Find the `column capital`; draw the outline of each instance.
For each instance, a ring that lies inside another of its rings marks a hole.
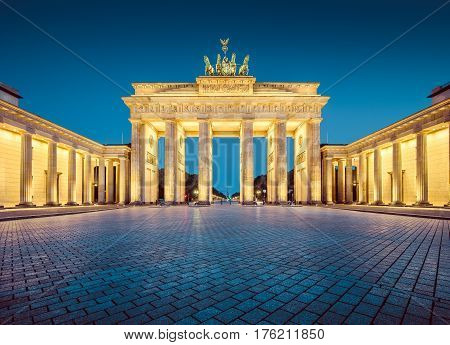
[[[323,119],[324,118],[312,118],[307,121],[310,123],[321,123]]]
[[[423,126],[420,124],[416,124],[418,125],[415,125],[413,129],[413,133],[417,134],[415,135],[422,134],[423,134]]]
[[[210,121],[209,116],[206,114],[198,114],[197,116],[197,120],[200,121]]]

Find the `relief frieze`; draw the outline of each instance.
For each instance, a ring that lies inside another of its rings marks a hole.
[[[321,112],[322,104],[316,103],[295,103],[285,104],[277,103],[239,104],[220,103],[208,104],[191,104],[169,103],[150,103],[146,104],[139,104],[134,106],[134,113],[161,113],[165,114],[188,113],[196,114],[201,113],[281,113],[307,113],[320,114]]]

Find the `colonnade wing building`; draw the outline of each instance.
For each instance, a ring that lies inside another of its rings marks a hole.
[[[288,201],[286,137],[294,138],[294,181],[293,202],[306,204],[331,203],[354,203],[435,206],[449,205],[450,195],[449,156],[450,91],[449,84],[433,91],[432,105],[368,136],[347,145],[320,145],[320,128],[322,110],[329,98],[317,93],[319,83],[272,83],[258,82],[252,76],[226,76],[210,75],[197,78],[195,83],[134,83],[135,95],[122,98],[130,110],[130,120],[132,124],[132,145],[103,145],[57,125],[19,107],[19,95],[17,91],[0,83],[0,206],[11,207],[97,204],[110,203],[131,203],[140,204],[155,203],[159,198],[158,155],[158,138],[165,136],[164,198],[167,203],[176,204],[185,202],[185,137],[199,136],[199,203],[209,204],[212,200],[212,137],[240,137],[240,197],[243,204],[252,203],[255,198],[253,168],[253,137],[267,137],[267,202],[280,205]]]
[[[20,96],[16,90],[0,83],[0,206],[11,207],[17,206],[22,207],[68,205],[90,205],[94,203],[129,203],[129,159],[131,148],[126,145],[103,145],[55,124],[19,107]]]
[[[401,206],[406,205],[429,206],[450,206],[449,145],[450,95],[450,83],[433,90],[431,95],[432,105],[405,118],[354,142],[347,145],[325,145],[321,146],[323,174],[323,201],[329,204],[336,203],[354,203],[376,205],[388,205]]]

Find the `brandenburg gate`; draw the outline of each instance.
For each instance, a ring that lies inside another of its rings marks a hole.
[[[158,198],[158,137],[165,137],[164,198],[167,204],[185,203],[185,137],[198,137],[199,172],[198,193],[199,204],[210,204],[212,200],[212,137],[240,137],[240,200],[242,204],[251,204],[255,201],[253,167],[253,137],[267,137],[267,202],[271,204],[282,204],[288,201],[286,137],[294,137],[294,198],[296,202],[315,204],[321,202],[321,168],[320,135],[321,110],[329,98],[317,93],[319,82],[257,82],[255,77],[249,75],[249,55],[245,57],[241,65],[237,66],[235,53],[230,60],[226,56],[228,40],[221,40],[224,57],[218,54],[215,69],[205,55],[205,75],[197,77],[195,83],[133,83],[134,95],[122,98],[130,110],[130,121],[132,125],[131,164],[131,202],[136,204],[155,203]]]

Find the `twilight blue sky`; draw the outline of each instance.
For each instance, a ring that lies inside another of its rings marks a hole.
[[[414,1],[396,0],[360,1],[186,1],[50,1],[0,0],[0,80],[20,90],[24,98],[21,103],[23,107],[63,126],[103,143],[121,143],[122,132],[126,143],[131,139],[127,108],[120,98],[132,90],[131,81],[192,81],[203,72],[203,55],[214,56],[220,48],[218,38],[230,37],[230,51],[235,51],[240,61],[245,54],[250,54],[250,72],[259,81],[320,81],[319,93],[332,97],[323,112],[322,142],[347,143],[427,106],[430,102],[426,97],[434,86],[448,82],[450,78],[450,23],[450,3],[444,6],[342,81],[335,83],[361,63],[404,33],[446,2],[442,0]],[[226,191],[227,185],[235,192],[239,187],[236,165],[227,174],[224,163],[238,160],[232,153],[233,140],[215,140],[214,148],[218,166],[214,177],[216,187]],[[94,67],[90,67],[36,28],[41,28]],[[196,141],[191,139],[189,153],[194,158]],[[257,154],[264,155],[264,144],[256,144]],[[255,170],[255,174],[265,173],[264,161]],[[7,7],[6,2],[34,25]],[[196,163],[187,164],[195,171]]]

